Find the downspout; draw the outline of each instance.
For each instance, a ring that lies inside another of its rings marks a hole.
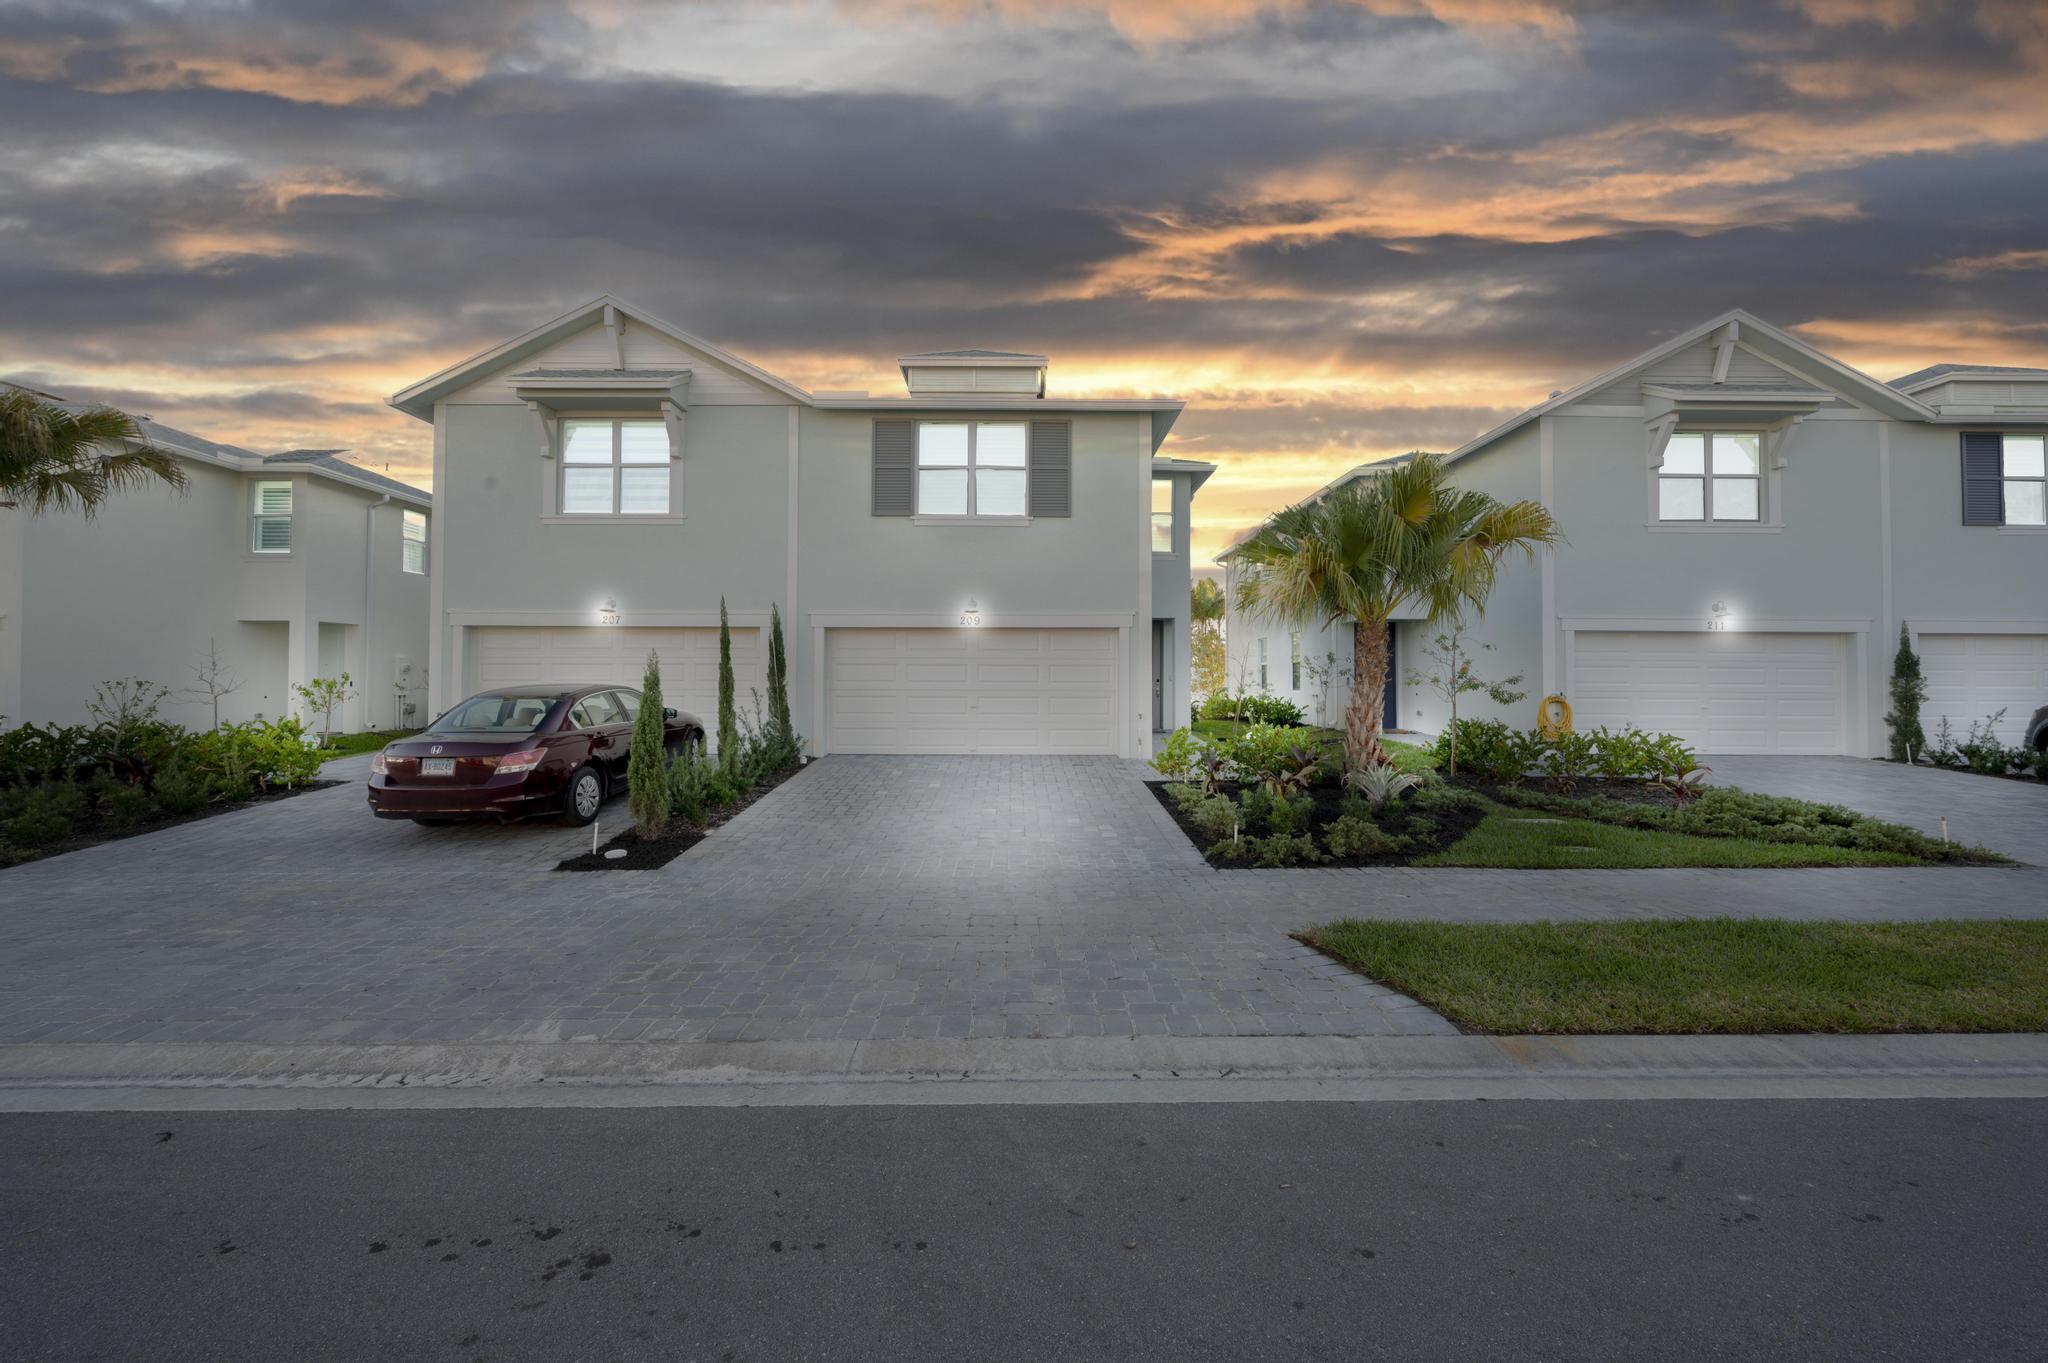
[[[366,507],[365,604],[362,632],[363,669],[365,674],[363,684],[366,688],[370,684],[372,609],[372,597],[374,573],[374,524],[376,510],[392,502],[391,494],[387,493]],[[366,729],[369,725],[370,707],[366,693],[365,698]],[[394,699],[394,707],[402,705],[402,700]],[[402,727],[395,722],[393,728]]]

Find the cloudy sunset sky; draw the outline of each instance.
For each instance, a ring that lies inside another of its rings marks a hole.
[[[514,0],[100,3],[0,3],[0,374],[258,449],[343,446],[367,464],[425,484],[431,431],[383,406],[396,389],[609,289],[808,388],[900,388],[892,357],[909,350],[984,345],[1049,353],[1063,395],[1175,394],[1191,404],[1166,452],[1221,465],[1197,503],[1198,562],[1266,512],[1354,464],[1414,447],[1443,449],[1711,314],[1742,305],[1884,379],[1936,361],[2048,364],[2048,4],[1830,0],[1580,6],[1513,0],[1373,0],[1328,4],[1210,0],[777,0],[539,5]]]

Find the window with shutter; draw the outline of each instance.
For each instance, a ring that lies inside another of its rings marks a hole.
[[[1028,516],[1028,430],[1023,422],[920,422],[916,432],[916,516],[974,520],[1016,520]]]
[[[1029,466],[1028,489],[1030,515],[1035,518],[1066,518],[1072,515],[1072,423],[1064,420],[1036,420],[1029,424]]]
[[[287,554],[291,551],[292,484],[287,481],[253,483],[253,509],[250,547],[252,552],[260,554]]]
[[[411,510],[405,510],[402,514],[402,567],[404,572],[412,574],[424,574],[427,569],[427,524],[425,514]]]

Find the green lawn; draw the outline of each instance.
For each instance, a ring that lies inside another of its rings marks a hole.
[[[391,730],[334,735],[322,753],[322,762],[380,750],[389,743],[397,739],[411,736],[418,730]]]
[[[1434,770],[1437,763],[1427,750],[1411,744],[1383,738],[1382,745],[1397,766],[1405,771],[1416,772]],[[1219,742],[1233,739],[1243,727],[1229,720],[1197,720],[1191,726],[1193,734]],[[1335,728],[1308,726],[1300,730],[1307,740],[1328,751],[1341,752],[1343,745],[1343,732]]]
[[[1301,940],[1470,1028],[1498,1034],[1900,1032],[2030,1032],[2048,1029],[2048,922],[1802,923],[1726,918],[1667,922],[1490,925],[1339,921],[1303,932]]]
[[[1448,849],[1415,860],[1417,866],[1540,869],[1693,867],[1901,866],[1923,864],[1904,854],[1798,843],[1779,843],[1732,837],[1710,837],[1654,830],[1624,828],[1584,819],[1564,818],[1535,811],[1499,809]]]

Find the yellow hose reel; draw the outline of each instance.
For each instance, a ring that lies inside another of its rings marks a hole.
[[[1540,704],[1537,725],[1539,731],[1546,740],[1555,740],[1572,731],[1572,709],[1563,695],[1555,694],[1544,698]]]

